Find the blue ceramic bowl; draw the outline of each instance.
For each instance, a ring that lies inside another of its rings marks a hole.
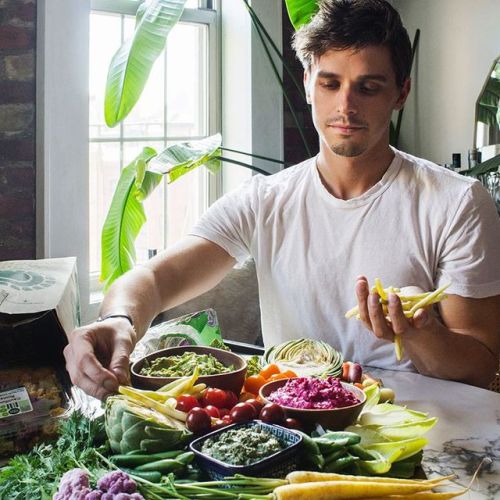
[[[258,420],[254,420],[249,422],[233,424],[222,428],[201,437],[195,440],[190,444],[190,448],[195,454],[198,465],[214,480],[221,480],[226,477],[236,474],[242,474],[251,476],[272,477],[284,477],[290,472],[296,469],[299,449],[302,443],[302,437],[299,433],[277,425],[271,424],[267,424]],[[201,451],[204,442],[209,438],[220,435],[232,429],[246,428],[244,427],[254,427],[265,430],[274,436],[284,445],[284,449],[274,454],[260,460],[249,465],[233,465],[222,462],[212,457],[207,455]]]

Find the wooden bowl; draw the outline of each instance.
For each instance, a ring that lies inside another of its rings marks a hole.
[[[285,412],[287,417],[296,419],[303,423],[306,427],[311,427],[318,423],[324,428],[330,430],[342,430],[355,422],[361,411],[366,401],[366,395],[362,390],[348,383],[341,382],[343,388],[353,393],[360,402],[350,406],[332,409],[301,409],[280,405]],[[270,394],[287,383],[289,379],[281,379],[275,381],[269,382],[261,387],[259,394],[262,399],[267,403],[271,402],[267,398]]]
[[[181,355],[185,352],[194,352],[198,354],[210,354],[225,366],[229,366],[233,365],[235,369],[230,372],[214,375],[203,375],[198,378],[197,383],[204,383],[209,387],[219,388],[232,391],[239,395],[244,384],[247,368],[246,360],[237,354],[228,351],[206,346],[181,346],[168,348],[153,352],[134,362],[131,367],[131,378],[133,386],[143,389],[156,390],[173,381],[181,377],[144,376],[139,373],[147,362],[152,362],[155,358]]]

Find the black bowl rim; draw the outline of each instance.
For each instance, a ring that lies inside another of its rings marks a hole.
[[[273,402],[263,395],[261,391],[265,386],[270,384],[279,382],[284,381],[283,384],[292,379],[301,377],[292,377],[290,378],[277,380],[268,382],[262,386],[259,390],[259,396],[267,403],[272,403],[277,404],[285,410],[299,411],[306,412],[313,412],[338,411],[356,408],[365,404],[367,399],[366,394],[360,389],[347,382],[341,381],[341,384],[344,386],[352,386],[355,390],[351,392],[360,391],[364,396],[364,400],[352,405],[336,408],[299,408],[286,406],[282,404]],[[349,391],[351,387],[348,388]]]
[[[218,374],[208,375],[200,375],[198,379],[202,378],[210,381],[212,377],[218,377],[236,374],[247,369],[247,362],[245,358],[231,351],[227,351],[210,346],[192,345],[187,346],[180,346],[170,347],[154,351],[134,361],[130,368],[131,373],[139,380],[148,380],[153,379],[157,381],[162,380],[173,380],[182,378],[186,376],[171,377],[152,376],[139,374],[135,369],[138,363],[153,355],[166,351],[169,351],[175,349],[183,349],[198,348],[211,351],[216,351],[227,353],[234,356],[243,362],[243,366],[242,367],[232,371]],[[161,357],[159,355],[155,357]]]
[[[223,468],[240,473],[249,468],[253,468],[272,461],[283,454],[289,453],[294,449],[299,447],[303,441],[302,435],[298,432],[280,425],[267,423],[257,419],[250,420],[252,421],[234,423],[211,432],[197,438],[190,443],[189,449],[202,459],[212,462]],[[234,428],[253,426],[255,425],[260,425],[264,427],[278,427],[299,438],[296,442],[273,454],[260,460],[248,465],[234,465],[223,462],[208,455],[195,448],[195,445],[201,443],[212,436],[220,434]]]

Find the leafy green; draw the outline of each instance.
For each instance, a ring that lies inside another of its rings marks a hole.
[[[112,58],[108,72],[105,97],[105,119],[108,126],[113,127],[128,115],[138,100],[145,86],[154,63],[164,49],[167,36],[181,17],[186,0],[149,0],[140,6],[137,13],[135,31],[133,37],[121,46]]]
[[[261,362],[261,359],[259,355],[252,355],[251,357],[247,359],[247,371],[246,376],[248,377],[254,375],[258,375],[261,370],[262,370],[263,366]]]
[[[95,453],[95,449],[106,449],[103,444],[105,440],[104,423],[102,418],[90,419],[78,411],[74,411],[68,419],[63,421],[60,428],[58,440],[54,444],[44,443],[35,446],[31,452],[13,457],[4,468],[0,469],[0,498],[12,500],[17,499],[43,500],[51,498],[53,494],[57,489],[60,479],[64,473],[73,468],[78,467],[87,469],[92,475],[99,476],[103,471],[100,459]]]
[[[285,0],[287,11],[291,22],[295,30],[297,30],[303,25],[307,24],[318,10],[319,6],[318,0]]]

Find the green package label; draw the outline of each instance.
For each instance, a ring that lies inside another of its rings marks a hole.
[[[18,387],[20,388],[11,389],[6,391],[0,392],[0,419],[9,417],[20,414],[29,412],[33,410],[28,393],[25,387]]]

